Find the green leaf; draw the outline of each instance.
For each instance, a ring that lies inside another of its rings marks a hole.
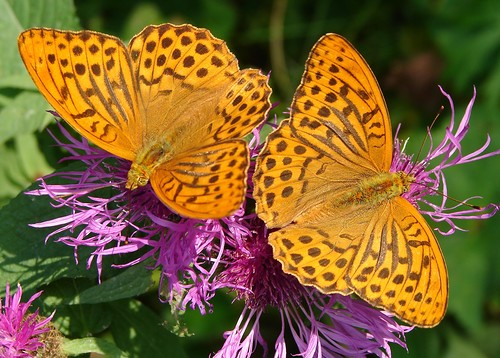
[[[447,61],[446,72],[453,80],[455,86],[462,90],[477,82],[484,74],[489,74],[499,68],[499,63],[494,61],[500,48],[498,25],[500,18],[500,14],[497,10],[498,5],[497,1],[482,1],[477,3],[472,12],[470,10],[470,1],[442,1],[436,11],[435,20],[442,19],[437,25],[433,35]],[[455,26],[449,26],[452,22]],[[455,46],[458,42],[461,46]]]
[[[405,334],[408,351],[397,345],[390,345],[393,352],[392,358],[418,358],[422,357],[431,358],[437,358],[441,356],[439,331],[435,329],[426,329],[416,328]]]
[[[27,28],[38,26],[71,29],[79,29],[76,12],[73,1],[69,0],[0,0],[0,55],[0,78],[21,74],[27,75],[18,53],[17,38],[20,32]]]
[[[19,155],[15,149],[6,145],[0,145],[0,158],[3,158],[0,162],[0,207],[6,205],[10,199],[18,194],[26,185],[26,180],[23,176],[21,166],[20,167]],[[20,182],[17,178],[21,178]]]
[[[115,341],[120,348],[135,357],[187,357],[180,344],[181,339],[168,331],[163,327],[160,319],[155,313],[138,301],[122,301],[108,305],[113,311],[115,317],[111,326],[112,333]]]
[[[129,357],[129,355],[123,352],[114,344],[108,340],[101,338],[84,338],[71,340],[66,339],[63,343],[63,349],[65,353],[69,356],[75,356],[87,353],[97,353],[102,355],[108,358],[122,358]]]
[[[53,320],[55,324],[63,335],[71,337],[84,337],[93,335],[96,336],[100,334],[106,330],[114,319],[112,313],[105,304],[95,304],[91,305],[58,305],[56,309],[56,314]]]
[[[144,263],[141,263],[127,269],[121,273],[103,282],[100,285],[94,286],[82,292],[78,298],[78,302],[86,304],[108,302],[136,296],[146,292],[153,286],[152,272],[146,268]]]
[[[80,293],[91,287],[98,284],[96,279],[76,279],[62,278],[44,287],[43,295],[40,297],[43,301],[42,309],[46,312],[52,312],[55,308],[56,314],[52,321],[58,328],[60,332],[66,336],[77,337],[84,337],[99,334],[106,330],[110,326],[112,319],[112,314],[106,306],[102,304],[86,305],[79,305],[71,304],[78,299]]]
[[[25,290],[36,290],[42,285],[47,284],[63,277],[97,277],[94,269],[86,270],[84,259],[76,266],[73,249],[61,243],[55,243],[52,238],[45,244],[45,237],[54,230],[53,228],[41,229],[30,227],[30,224],[41,222],[70,214],[69,208],[61,208],[55,209],[51,204],[51,200],[46,197],[35,197],[21,193],[7,205],[0,209],[1,234],[0,247],[0,282],[20,282]],[[79,254],[83,257],[88,257],[90,248],[79,248]],[[38,188],[38,183],[31,185],[31,190]]]
[[[476,329],[481,325],[483,306],[483,301],[487,293],[486,284],[488,274],[485,262],[485,256],[487,256],[486,246],[484,242],[472,232],[464,234],[460,233],[456,234],[452,237],[444,237],[440,240],[449,271],[449,285],[450,289],[448,310],[447,314],[454,314],[462,324],[468,331],[472,331]]]
[[[7,75],[1,78],[0,79],[0,88],[12,88],[30,90],[36,91],[36,87],[32,80],[29,76],[25,70],[25,72],[12,75]]]
[[[29,180],[23,188],[27,186],[37,179],[54,171],[53,168],[49,166],[44,157],[39,150],[37,137],[31,133],[25,133],[27,134],[20,135],[15,138],[15,145],[19,159],[19,164],[23,172],[25,178]]]
[[[500,337],[500,324],[497,319],[495,323],[482,326],[481,328],[474,332],[473,340],[476,346],[479,347],[484,354],[489,357],[496,357],[500,356],[500,339],[491,339],[494,337]]]
[[[31,133],[42,129],[52,120],[53,116],[46,111],[52,108],[39,93],[29,91],[25,91],[16,96],[11,102],[0,111],[0,122],[2,125],[0,128],[0,144],[20,134]]]
[[[470,358],[488,358],[480,349],[467,339],[461,336],[450,330],[448,333],[448,340],[449,346],[446,354],[441,356],[444,358],[465,357]]]
[[[13,147],[5,144],[0,144],[0,157],[3,159],[0,163],[0,207],[7,203],[8,200],[25,188],[37,178],[53,171],[46,161],[44,156],[39,152],[37,138],[32,134],[26,133],[15,138]]]
[[[123,29],[120,34],[121,39],[126,43],[130,39],[138,33],[142,29],[150,24],[159,24],[163,22],[164,18],[159,5],[152,2],[138,2],[134,4],[135,8],[130,17],[123,21]]]
[[[215,36],[226,40],[227,41],[234,32],[236,27],[237,27],[238,21],[234,6],[231,2],[226,0],[221,1],[203,0],[200,3],[201,13],[203,13],[203,20],[200,22],[202,26],[208,28]],[[219,21],[222,17],[225,21]],[[241,38],[240,41],[244,41]]]

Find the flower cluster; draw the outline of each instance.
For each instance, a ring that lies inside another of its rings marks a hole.
[[[54,314],[53,312],[48,318],[41,318],[38,314],[38,308],[34,313],[30,314],[28,310],[34,300],[38,298],[42,292],[35,293],[26,303],[21,302],[22,294],[22,289],[20,284],[18,284],[16,293],[11,295],[10,290],[10,286],[7,282],[6,289],[5,298],[0,301],[0,357],[31,357],[40,349],[44,349],[43,335],[49,333],[50,329],[49,324]]]
[[[88,246],[94,249],[87,262],[88,268],[95,262],[100,275],[103,269],[103,257],[111,255],[141,253],[119,267],[128,267],[148,259],[154,262],[151,268],[160,268],[162,276],[159,292],[168,294],[160,297],[184,310],[189,307],[204,313],[211,310],[211,299],[218,290],[231,291],[236,299],[244,302],[245,306],[235,327],[225,333],[225,343],[215,357],[248,357],[258,349],[266,355],[269,349],[260,329],[260,319],[270,309],[277,310],[281,319],[281,331],[274,341],[275,357],[284,357],[293,353],[305,357],[338,356],[391,355],[389,342],[405,347],[404,336],[411,328],[397,323],[388,313],[379,311],[360,300],[347,296],[322,294],[314,289],[301,286],[295,278],[283,272],[279,263],[273,259],[272,250],[267,241],[268,230],[256,214],[245,210],[252,205],[252,189],[250,184],[246,201],[238,211],[229,217],[219,220],[199,220],[183,218],[172,212],[159,202],[149,185],[131,192],[124,189],[130,164],[88,144],[84,139],[76,140],[60,125],[65,140],[57,142],[71,154],[64,160],[83,161],[86,165],[86,170],[55,173],[51,175],[64,179],[67,184],[50,184],[51,176],[40,180],[40,188],[27,194],[49,196],[57,207],[70,207],[71,214],[33,225],[37,227],[52,227],[56,229],[47,238],[55,237],[57,241],[73,247],[78,261],[78,247]],[[446,194],[446,183],[443,170],[451,166],[489,157],[500,153],[500,151],[484,154],[490,140],[477,151],[467,155],[462,154],[460,143],[467,133],[473,99],[458,127],[454,130],[454,113],[444,141],[433,149],[432,143],[427,157],[416,163],[402,151],[400,140],[395,140],[393,164],[390,171],[405,171],[415,176],[416,183],[405,196],[413,205],[426,204],[430,209],[420,211],[437,221],[445,221],[451,225],[451,234],[457,227],[452,220],[459,218],[487,218],[495,214],[500,206],[493,204],[478,210],[457,211],[456,207],[446,208],[446,195],[439,206],[426,200],[425,196],[436,194],[439,187]],[[260,135],[264,126],[276,127],[275,123],[264,125],[256,129],[250,142],[251,156],[254,160],[262,147]],[[110,193],[105,199],[97,194],[104,189]],[[253,163],[249,171],[249,184],[254,170]],[[291,348],[290,336],[296,348]]]

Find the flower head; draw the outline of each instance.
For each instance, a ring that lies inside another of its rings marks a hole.
[[[485,153],[491,141],[489,135],[482,147],[469,154],[464,154],[460,143],[468,134],[470,118],[476,94],[475,87],[473,97],[469,103],[463,117],[455,129],[455,114],[453,102],[450,96],[440,87],[441,92],[449,101],[452,113],[450,123],[447,128],[442,142],[435,146],[429,129],[428,136],[430,140],[430,146],[426,157],[419,161],[413,161],[413,156],[404,153],[403,142],[395,136],[391,172],[402,171],[413,175],[415,181],[411,185],[409,191],[402,195],[418,208],[420,212],[427,215],[437,222],[446,222],[450,228],[444,232],[438,229],[441,234],[450,235],[461,228],[454,223],[454,219],[486,219],[491,217],[499,211],[500,205],[492,203],[483,207],[468,205],[469,201],[477,197],[470,198],[456,205],[448,207],[447,186],[444,170],[450,167],[483,159],[500,154],[500,150]],[[427,197],[439,195],[443,198],[439,204],[432,203]],[[465,209],[459,209],[464,207],[463,203],[467,205]]]
[[[128,254],[131,260],[115,267],[129,267],[144,261],[151,263],[151,268],[161,268],[161,279],[160,292],[167,292],[167,300],[173,300],[180,292],[191,291],[180,304],[183,309],[188,302],[204,311],[204,306],[213,294],[207,288],[208,280],[213,273],[202,268],[198,261],[205,263],[204,252],[210,251],[213,239],[224,236],[223,222],[231,219],[215,220],[199,220],[180,217],[160,202],[149,185],[137,189],[131,192],[125,189],[130,162],[118,158],[98,148],[93,147],[84,139],[75,139],[62,125],[58,126],[65,140],[59,140],[53,135],[59,145],[70,153],[63,161],[80,161],[86,165],[85,169],[54,173],[40,180],[40,188],[26,193],[30,195],[48,196],[52,199],[56,208],[70,208],[71,212],[53,220],[32,224],[35,227],[51,227],[56,228],[45,240],[57,236],[56,240],[74,248],[75,260],[78,261],[78,248],[83,246],[92,247],[93,251],[87,261],[87,268],[95,262],[100,278],[103,268],[103,257]],[[66,184],[50,184],[51,178],[63,179]]]
[[[264,224],[254,213],[241,219],[245,226],[251,230],[245,237],[234,237],[228,241],[233,249],[226,250],[224,259],[226,266],[217,279],[215,286],[230,288],[236,292],[236,299],[244,301],[245,306],[234,329],[225,333],[225,344],[215,357],[250,357],[260,346],[266,356],[269,349],[260,329],[260,319],[271,309],[277,310],[280,317],[280,332],[274,343],[275,357],[288,357],[292,353],[304,357],[343,356],[365,356],[370,353],[379,356],[390,356],[390,342],[406,347],[401,337],[411,328],[396,323],[389,315],[374,308],[360,300],[336,294],[330,295],[323,294],[313,288],[302,286],[296,278],[283,272],[281,266],[272,256],[272,250],[267,240],[268,231]],[[291,336],[294,344],[286,340],[286,336]]]
[[[235,300],[243,301],[245,306],[235,327],[224,334],[225,342],[222,348],[216,353],[214,357],[250,357],[260,347],[265,357],[269,350],[267,343],[269,337],[264,337],[260,328],[261,318],[270,310],[276,310],[281,318],[276,327],[280,333],[274,339],[274,357],[287,357],[294,354],[304,357],[343,356],[365,356],[370,353],[380,356],[390,356],[390,342],[406,347],[402,337],[412,328],[398,324],[387,314],[371,307],[363,301],[340,295],[325,295],[312,288],[302,286],[296,278],[283,272],[281,264],[273,258],[272,249],[268,242],[269,231],[262,220],[253,213],[242,216],[235,217],[225,240],[225,248],[220,259],[224,264],[213,285],[214,289],[228,288],[236,294]],[[263,145],[258,145],[260,132],[255,130],[251,148],[252,156],[256,157]],[[250,184],[249,193],[254,192]],[[293,343],[285,337],[291,336]],[[276,120],[271,126],[276,128]]]
[[[48,333],[50,329],[48,325],[54,314],[53,312],[49,317],[41,319],[38,315],[38,308],[34,313],[30,314],[28,310],[34,300],[41,296],[41,291],[35,294],[25,303],[21,302],[22,293],[22,289],[19,283],[16,294],[10,295],[10,286],[7,282],[6,289],[5,298],[0,301],[0,356],[5,357],[31,357],[38,350],[43,348],[42,335]]]

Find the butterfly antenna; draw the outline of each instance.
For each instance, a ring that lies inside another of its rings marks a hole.
[[[476,210],[481,210],[484,208],[483,207],[476,205],[470,204],[464,201],[457,199],[446,194],[440,190],[426,185],[422,183],[414,182],[413,184],[419,185],[426,188],[435,193],[444,197],[448,200],[452,201],[458,204],[466,206]]]
[[[423,148],[426,142],[429,137],[430,132],[432,129],[438,118],[444,109],[444,105],[443,107],[442,104],[436,115],[430,126],[428,128],[426,132],[426,135],[421,145],[416,158],[415,163],[418,163],[418,161],[423,150]]]

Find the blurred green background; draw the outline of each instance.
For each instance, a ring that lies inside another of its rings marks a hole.
[[[407,152],[417,152],[425,136],[425,129],[433,120],[441,105],[445,106],[433,130],[436,142],[448,123],[450,112],[447,100],[438,92],[438,83],[453,97],[459,120],[476,86],[478,93],[472,116],[470,134],[463,144],[465,154],[482,145],[488,132],[492,138],[491,149],[500,148],[500,3],[496,1],[448,0],[375,1],[285,0],[264,1],[230,0],[137,1],[125,0],[69,0],[0,0],[0,204],[5,205],[38,177],[60,167],[57,161],[61,156],[43,129],[54,120],[45,111],[49,107],[37,93],[25,71],[17,52],[16,38],[19,32],[28,27],[39,26],[73,29],[86,28],[115,35],[127,41],[146,25],[166,22],[187,23],[210,29],[214,35],[225,40],[243,67],[256,67],[271,73],[273,100],[280,103],[273,113],[283,119],[300,79],[309,50],[321,35],[331,31],[345,36],[367,60],[380,82],[394,125],[402,122],[401,138],[411,137]],[[447,237],[439,236],[449,270],[450,282],[450,297],[448,313],[444,321],[435,329],[416,329],[407,335],[409,352],[394,346],[394,357],[492,357],[500,355],[500,259],[498,228],[500,221],[498,216],[489,220],[458,223],[467,230]],[[232,304],[229,297],[216,297],[214,314],[204,317],[192,312],[186,313],[186,321],[193,336],[180,340],[188,356],[204,356],[220,347],[222,333],[234,326],[241,307]],[[500,201],[500,158],[491,158],[481,162],[448,170],[449,194],[460,201],[476,194],[484,197],[473,202],[478,205]],[[278,317],[270,312],[263,325],[267,331],[279,326]],[[167,310],[154,302],[156,291],[143,299],[158,311]]]

